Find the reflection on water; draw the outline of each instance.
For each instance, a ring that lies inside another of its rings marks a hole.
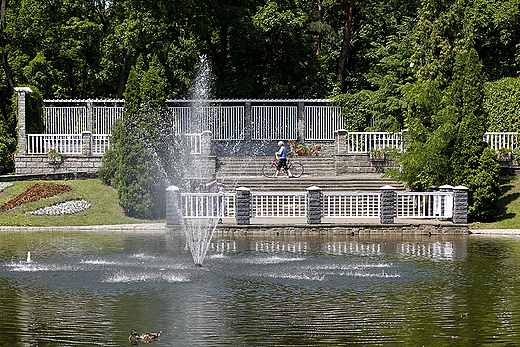
[[[129,346],[128,335],[133,328],[141,333],[162,331],[162,337],[155,346],[263,346],[398,345],[516,345],[520,343],[520,298],[518,291],[520,284],[520,239],[513,238],[398,236],[365,236],[327,235],[260,237],[215,235],[209,247],[204,267],[195,269],[184,237],[167,233],[7,233],[0,235],[0,346],[63,346],[76,345]]]

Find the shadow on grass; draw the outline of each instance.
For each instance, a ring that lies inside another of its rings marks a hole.
[[[494,222],[498,222],[502,221],[516,219],[517,214],[513,212],[506,213],[509,206],[510,208],[514,202],[520,198],[520,192],[516,192],[517,188],[518,181],[516,176],[510,176],[506,177],[500,177],[501,195],[498,200],[497,205],[497,215],[494,219]]]

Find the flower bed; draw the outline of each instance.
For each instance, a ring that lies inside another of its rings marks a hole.
[[[53,216],[67,214],[71,214],[81,212],[91,207],[91,204],[84,200],[73,200],[62,203],[37,209],[38,210],[30,211],[26,212],[26,214],[35,215],[49,215]]]
[[[70,191],[72,188],[69,186],[61,184],[56,184],[44,183],[42,184],[38,184],[32,185],[25,189],[21,194],[5,203],[0,207],[0,211],[6,211],[15,207],[22,205],[22,204],[35,201],[52,196]]]

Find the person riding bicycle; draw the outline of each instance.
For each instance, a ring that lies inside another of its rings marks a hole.
[[[279,141],[277,145],[281,148],[275,154],[275,155],[278,161],[277,169],[276,173],[274,177],[278,177],[278,175],[282,167],[283,167],[288,174],[289,178],[293,177],[287,166],[287,150],[285,146],[283,141]]]

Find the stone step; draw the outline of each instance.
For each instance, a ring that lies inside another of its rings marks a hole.
[[[294,178],[290,179],[286,176],[281,176],[277,178],[267,178],[263,176],[248,177],[244,176],[232,178],[232,177],[219,178],[226,186],[226,192],[233,192],[239,187],[245,187],[253,191],[305,191],[310,187],[315,186],[319,187],[325,192],[378,192],[380,188],[386,185],[391,185],[398,191],[405,190],[404,184],[387,178],[382,178],[378,175],[364,174],[366,175],[348,175],[324,177],[320,178],[308,175],[305,175],[299,178]]]

